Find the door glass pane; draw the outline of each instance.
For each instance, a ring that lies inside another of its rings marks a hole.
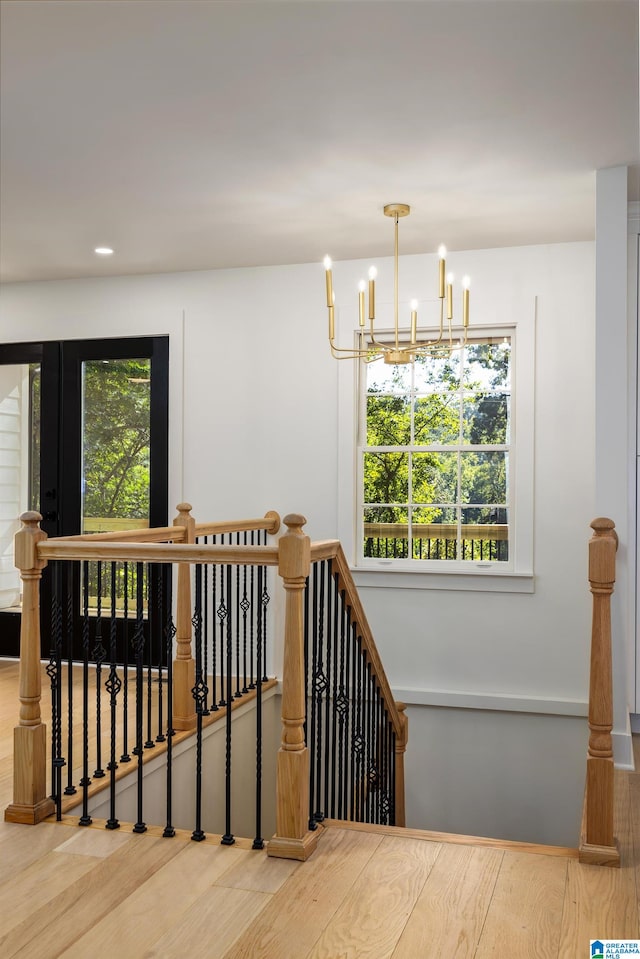
[[[147,359],[84,360],[82,370],[82,495],[81,533],[94,533],[143,528],[149,527],[150,431],[150,379],[151,361]],[[111,603],[111,583],[109,575],[100,574],[97,563],[89,563],[89,605],[94,611],[100,606],[109,607]],[[119,565],[116,580],[116,605],[118,610],[124,609],[125,591],[132,603],[135,578]],[[145,606],[148,583],[144,582]]]
[[[89,533],[140,528],[149,526],[150,403],[150,360],[146,359],[87,360],[83,364],[82,436],[82,533]]]
[[[21,581],[13,559],[13,542],[15,533],[20,528],[19,515],[27,510],[40,509],[40,364],[0,364],[0,609],[20,608]]]

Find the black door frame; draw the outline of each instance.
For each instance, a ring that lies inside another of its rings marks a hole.
[[[150,430],[150,487],[149,522],[151,526],[166,526],[168,521],[168,397],[169,337],[165,335],[95,339],[13,343],[0,345],[0,365],[41,363],[40,512],[43,516],[41,527],[49,536],[72,535],[80,532],[81,502],[80,473],[81,458],[82,364],[85,360],[147,358],[151,361]],[[20,612],[0,612],[0,656],[19,656]],[[50,648],[50,579],[45,567],[41,587],[41,654],[46,659]]]

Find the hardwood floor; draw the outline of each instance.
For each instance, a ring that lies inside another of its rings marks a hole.
[[[110,833],[98,823],[83,829],[67,818],[63,824],[46,822],[34,827],[0,823],[0,956],[30,959],[179,959],[420,959],[437,956],[446,959],[584,959],[589,956],[589,938],[638,938],[640,934],[640,773],[616,772],[616,832],[622,848],[621,869],[581,865],[570,851],[492,842],[407,830],[331,824],[324,828],[315,854],[306,864],[273,859],[240,843],[227,848],[210,840],[197,844],[181,832],[173,839],[162,839],[158,830],[135,836],[127,826]],[[0,680],[0,800],[4,808],[10,799],[10,738],[15,714]]]

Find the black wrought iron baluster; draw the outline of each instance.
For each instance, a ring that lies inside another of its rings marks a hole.
[[[168,565],[166,569],[166,595],[164,607],[163,625],[167,666],[167,724],[166,795],[166,823],[163,833],[163,837],[170,838],[175,836],[175,830],[172,824],[172,740],[174,735],[173,722],[173,649],[176,630],[172,616],[172,566]],[[160,605],[162,606],[163,587],[165,579],[164,574],[160,580]]]
[[[337,676],[335,706],[337,719],[337,748],[336,803],[337,818],[344,819],[343,799],[344,781],[344,765],[345,725],[348,702],[345,689],[345,654],[346,632],[346,615],[345,592],[341,590],[338,594],[338,613],[339,629],[336,634],[340,649],[336,651],[336,670]]]
[[[326,817],[330,816],[330,785],[332,781],[331,768],[333,763],[331,751],[332,733],[332,714],[331,693],[330,689],[331,681],[333,634],[332,628],[333,624],[334,584],[332,569],[330,563],[327,579],[326,640],[326,682],[327,680],[325,711],[325,752],[326,756],[324,768],[324,797],[323,810]]]
[[[267,682],[268,678],[266,671],[267,655],[267,624],[268,626],[267,611],[270,600],[270,596],[268,590],[268,584],[269,570],[265,566],[263,578],[263,587],[260,596],[260,604],[262,612],[262,664],[261,677],[263,682]]]
[[[316,706],[313,683],[317,660],[317,639],[316,632],[312,625],[315,621],[315,612],[317,608],[317,590],[318,568],[315,562],[311,569],[311,574],[307,579],[305,584],[303,605],[304,617],[303,622],[304,648],[304,702],[308,706],[304,726],[304,735],[310,759],[309,776],[309,829],[314,830],[318,827],[313,816],[315,793],[315,764],[313,760],[315,755],[316,733],[315,723],[316,717]]]
[[[111,612],[109,628],[110,642],[109,647],[110,669],[105,687],[110,697],[110,759],[107,767],[110,777],[110,814],[105,827],[113,831],[121,825],[116,817],[116,772],[118,765],[116,758],[117,718],[117,697],[123,685],[117,671],[117,563],[111,562]]]
[[[225,832],[220,842],[225,845],[232,845],[235,841],[231,828],[231,783],[232,761],[232,703],[233,699],[232,686],[233,653],[232,604],[232,568],[229,563],[226,568],[226,586],[227,606],[226,629],[226,696],[227,710],[225,720]]]
[[[255,629],[257,625],[257,619],[259,616],[259,604],[256,600],[255,568],[252,564],[250,571],[250,603],[252,614],[249,621],[249,656],[250,676],[249,689],[254,689],[256,677],[255,648]],[[254,545],[254,533],[252,530],[251,535],[251,545]],[[258,595],[260,595],[261,587],[258,587]]]
[[[218,567],[214,564],[211,571],[212,585],[212,594],[211,598],[212,618],[211,628],[212,644],[212,679],[211,712],[218,711],[217,678],[217,652],[216,619],[218,606],[217,593]],[[212,536],[212,543],[216,544],[216,536]]]
[[[102,766],[102,723],[101,708],[102,666],[106,657],[106,650],[102,642],[102,562],[98,561],[96,565],[96,578],[97,604],[94,634],[94,645],[93,656],[96,668],[95,672],[96,678],[96,767],[93,777],[97,779],[105,777],[105,772]]]
[[[354,819],[362,822],[364,798],[364,778],[366,742],[365,709],[366,704],[363,677],[363,655],[360,636],[356,634],[356,677],[358,729],[354,737],[355,773],[356,790]]]
[[[82,736],[83,744],[83,774],[80,784],[83,793],[82,814],[79,820],[79,825],[87,826],[91,824],[92,820],[88,812],[88,788],[91,781],[89,774],[89,731],[88,727],[89,719],[89,644],[90,640],[89,629],[89,580],[88,563],[84,561],[82,565],[83,583],[83,611],[82,634],[83,660],[83,732]]]
[[[196,721],[196,770],[195,793],[195,827],[192,833],[192,840],[200,842],[205,839],[205,834],[202,828],[202,740],[203,716],[208,692],[206,680],[203,676],[202,637],[202,566],[198,563],[195,567],[195,601],[192,622],[194,629],[196,659],[195,664],[195,685],[192,692],[195,701]]]
[[[332,577],[333,581],[332,596],[333,600],[332,607],[332,670],[331,674],[332,730],[330,744],[331,801],[330,812],[330,818],[336,818],[337,814],[336,808],[338,776],[337,755],[339,725],[338,702],[338,670],[340,637],[339,630],[339,602],[340,598],[336,572]]]
[[[366,821],[370,823],[374,822],[376,772],[375,761],[376,752],[375,715],[375,701],[373,693],[373,686],[371,666],[367,661],[367,711],[368,727],[367,788]]]
[[[313,698],[316,703],[317,710],[315,764],[316,775],[315,806],[313,817],[316,823],[323,821],[327,807],[322,805],[323,763],[323,714],[324,696],[327,686],[326,677],[323,670],[325,606],[325,576],[327,568],[327,561],[322,561],[319,565],[319,589],[317,608],[317,626],[314,630],[314,639],[317,638],[317,653],[313,676]],[[314,569],[318,568],[316,563]]]
[[[390,724],[389,729],[389,761],[391,773],[390,778],[390,824],[395,826],[397,822],[396,815],[396,735],[395,730]]]
[[[346,701],[344,728],[344,778],[343,801],[343,818],[349,818],[350,800],[352,785],[352,779],[350,775],[350,761],[351,751],[350,746],[353,734],[352,730],[353,722],[353,696],[351,682],[352,639],[353,633],[350,608],[346,606],[345,653],[345,663],[343,677]]]
[[[250,608],[250,603],[247,594],[247,585],[248,569],[247,565],[243,565],[242,570],[242,598],[240,602],[240,608],[242,612],[242,694],[248,694],[247,680],[248,668],[247,656],[248,652],[247,647],[248,631],[247,622],[248,612]],[[244,545],[248,545],[248,541],[247,530],[244,533]]]
[[[350,760],[350,789],[348,809],[348,816],[350,820],[356,820],[355,810],[357,798],[357,784],[356,753],[359,734],[358,715],[358,706],[359,694],[357,682],[357,662],[358,656],[356,623],[352,621],[350,640],[350,665],[349,670],[351,697],[351,717]]]
[[[133,752],[137,759],[137,820],[133,828],[134,833],[143,833],[147,828],[143,818],[143,732],[144,716],[143,707],[144,685],[144,647],[145,643],[144,630],[144,567],[143,563],[136,563],[136,617],[132,644],[135,655],[136,721],[136,744]]]
[[[225,622],[227,611],[225,606],[224,597],[226,578],[226,564],[221,566],[220,571],[220,588],[221,598],[220,605],[218,609],[218,615],[220,630],[219,640],[220,666],[220,693],[219,706],[223,707],[227,705],[225,697],[225,665],[226,661],[225,652]],[[221,533],[221,545],[225,545],[225,536]]]
[[[145,583],[145,595],[147,611],[148,648],[147,657],[146,680],[146,725],[147,731],[144,746],[145,749],[150,749],[155,747],[155,743],[152,730],[153,722],[153,645],[152,612],[150,600],[150,591],[152,571],[153,567],[149,564],[146,568]]]
[[[51,750],[52,796],[56,805],[56,819],[61,820],[62,778],[62,767],[66,764],[62,754],[62,649],[63,633],[62,610],[62,574],[61,563],[56,562],[51,570],[52,594],[52,640],[49,663],[46,670],[51,684],[51,710],[52,714],[51,733]]]
[[[208,591],[209,569],[208,564],[204,564],[203,575],[203,674],[208,687],[208,655],[209,627],[209,614]],[[208,692],[204,704],[203,715],[209,715]],[[204,544],[208,546],[208,536],[204,536]]]
[[[236,563],[234,572],[235,578],[235,592],[236,596],[235,611],[236,624],[235,635],[235,690],[233,694],[233,699],[239,699],[242,695],[240,688],[240,640],[239,613],[241,600],[240,587],[240,566]],[[240,546],[240,535],[238,531],[236,534],[236,544]]]
[[[262,670],[261,655],[262,642],[260,622],[258,620],[258,657],[256,691],[256,826],[255,835],[252,846],[253,849],[264,849],[264,840],[262,836],[262,761],[263,739],[262,714],[262,683],[260,678]],[[262,577],[265,567],[258,567],[258,574],[259,589],[262,588]]]
[[[73,781],[73,713],[74,691],[73,660],[75,605],[73,587],[74,578],[73,573],[74,567],[73,563],[64,563],[66,628],[67,669],[67,784],[64,791],[64,795],[72,795],[76,793],[76,787]]]
[[[166,741],[164,729],[164,694],[163,690],[164,680],[163,674],[165,650],[165,631],[163,595],[164,595],[163,582],[167,568],[163,565],[155,565],[153,570],[157,579],[157,588],[155,592],[156,602],[156,615],[153,626],[154,632],[158,638],[158,678],[157,727],[156,743],[161,743]]]
[[[122,626],[123,644],[123,687],[122,726],[123,750],[120,759],[120,763],[127,763],[132,760],[128,750],[128,702],[129,680],[129,641],[130,637],[129,624],[129,564],[125,562],[123,566],[123,622]]]

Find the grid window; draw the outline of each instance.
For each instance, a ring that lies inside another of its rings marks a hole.
[[[363,366],[363,394],[361,408],[363,445],[359,449],[361,485],[361,540],[364,559],[455,562],[463,564],[473,562],[509,563],[510,555],[510,461],[512,450],[511,356],[512,336],[476,337],[459,349],[436,357],[420,358],[404,366],[387,366],[381,358]]]

